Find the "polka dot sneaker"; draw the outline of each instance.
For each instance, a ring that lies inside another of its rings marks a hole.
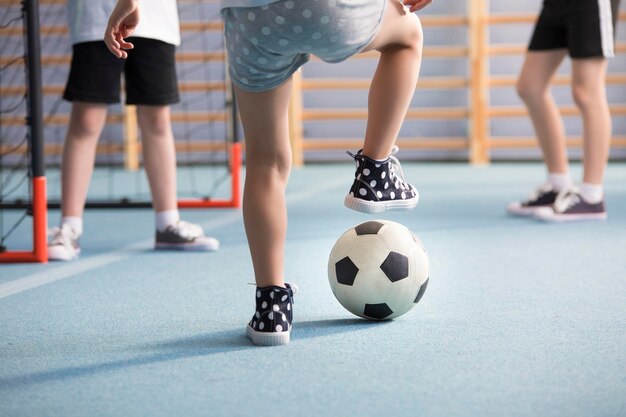
[[[349,192],[344,201],[344,205],[348,208],[368,214],[379,213],[389,210],[406,210],[414,208],[418,204],[419,195],[415,187],[405,181],[401,167],[397,158],[393,156],[399,149],[395,145],[391,154],[385,161],[376,161],[362,155],[362,150],[358,151],[356,155],[349,152],[348,153],[356,162],[355,180]]]
[[[276,286],[262,287],[257,287],[256,292],[256,312],[248,324],[246,330],[247,337],[251,339],[254,344],[262,346],[272,346],[289,344],[293,313],[292,308],[294,294],[298,292],[295,285],[286,283],[286,288]]]

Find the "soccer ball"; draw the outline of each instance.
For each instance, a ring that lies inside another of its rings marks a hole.
[[[385,320],[398,317],[409,311],[420,301],[427,287],[429,276],[429,261],[425,250],[419,239],[407,228],[401,224],[385,220],[366,221],[349,229],[337,240],[329,256],[328,269],[329,284],[336,298],[347,310],[358,316],[373,320]]]

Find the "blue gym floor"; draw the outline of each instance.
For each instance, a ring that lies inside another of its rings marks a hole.
[[[544,170],[540,164],[497,164],[481,168],[460,164],[404,164],[405,176],[418,186],[422,198],[416,210],[376,216],[405,224],[421,238],[430,254],[430,283],[423,299],[411,312],[391,322],[373,323],[352,316],[335,301],[327,281],[327,258],[336,238],[346,229],[371,217],[346,210],[342,204],[354,168],[351,163],[306,166],[293,172],[288,194],[289,224],[286,271],[288,280],[298,285],[292,341],[287,347],[256,348],[244,337],[244,327],[253,312],[253,275],[239,210],[185,210],[183,218],[200,223],[223,244],[217,254],[152,252],[153,216],[150,210],[88,210],[81,258],[77,262],[0,266],[0,416],[413,416],[533,416],[626,416],[626,163],[611,163],[606,181],[608,222],[555,225],[504,216],[505,203],[525,195],[543,180]],[[51,211],[50,225],[58,223],[58,211]],[[572,168],[575,179],[581,177],[579,165]]]

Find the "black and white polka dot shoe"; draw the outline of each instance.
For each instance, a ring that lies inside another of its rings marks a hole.
[[[399,149],[395,145],[391,154],[385,161],[375,161],[362,154],[362,149],[355,154],[347,152],[356,162],[355,180],[349,192],[344,201],[344,205],[351,209],[365,213],[379,213],[389,210],[406,210],[414,208],[418,204],[419,195],[415,187],[405,181],[401,167],[397,158],[393,156]]]
[[[256,312],[248,324],[246,329],[247,337],[251,339],[254,344],[262,346],[272,346],[289,344],[293,313],[292,307],[294,294],[298,291],[295,285],[285,283],[286,288],[276,286],[262,287],[257,287],[256,292]]]

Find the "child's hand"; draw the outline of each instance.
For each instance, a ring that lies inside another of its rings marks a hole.
[[[119,58],[127,58],[128,54],[125,50],[134,48],[133,44],[124,40],[133,33],[139,21],[138,0],[118,0],[118,1],[109,19],[104,36],[104,40],[109,50]]]
[[[413,12],[423,9],[426,6],[432,2],[432,0],[404,0],[403,3],[404,5],[409,6],[410,11]]]

